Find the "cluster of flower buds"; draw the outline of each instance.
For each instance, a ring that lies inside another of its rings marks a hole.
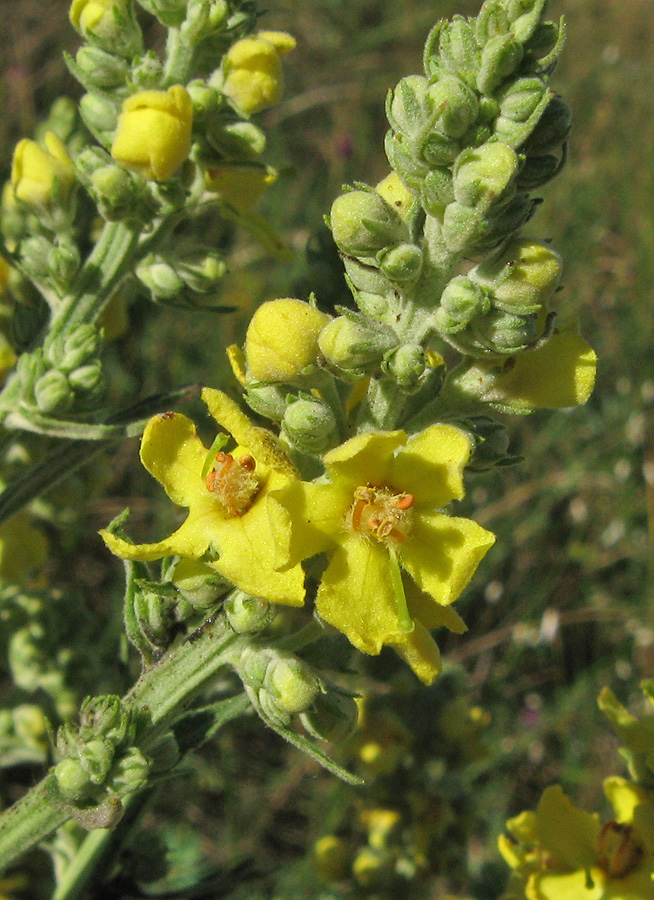
[[[308,665],[292,653],[267,647],[262,647],[252,644],[242,650],[234,665],[256,710],[262,718],[274,727],[286,727],[294,716],[308,711],[313,705],[321,690],[320,680]]]
[[[63,796],[81,808],[105,807],[107,818],[106,827],[113,823],[121,812],[120,798],[137,790],[146,782],[151,764],[134,744],[136,732],[136,718],[118,696],[108,695],[86,699],[81,706],[78,724],[68,723],[59,728],[56,739],[56,750],[60,760],[53,769],[57,785]]]
[[[222,254],[210,248],[195,247],[185,250],[182,246],[175,253],[165,252],[147,255],[136,268],[136,276],[148,292],[152,300],[157,303],[193,308],[203,305],[217,290],[227,270],[226,263]]]

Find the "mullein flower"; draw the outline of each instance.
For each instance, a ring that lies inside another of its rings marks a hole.
[[[203,398],[216,421],[237,440],[238,446],[229,453],[204,447],[191,420],[180,414],[167,413],[153,417],[147,425],[141,442],[141,459],[145,467],[162,485],[173,502],[189,509],[188,516],[180,528],[167,538],[152,544],[134,545],[105,531],[100,532],[109,549],[123,559],[153,560],[172,555],[202,561],[245,592],[272,602],[301,607],[304,597],[304,574],[299,563],[289,567],[283,573],[274,569],[274,548],[265,500],[273,489],[282,489],[295,475],[295,471],[278,442],[270,432],[254,426],[238,406],[220,391],[204,389]]]
[[[281,298],[264,303],[254,313],[247,330],[244,350],[247,369],[247,382],[293,382],[300,378],[304,369],[316,362],[319,355],[318,337],[325,325],[330,321],[328,316],[306,302],[292,298]]]
[[[74,168],[65,146],[59,137],[53,132],[46,132],[43,141],[45,148],[31,139],[22,139],[16,146],[12,162],[11,179],[14,195],[18,200],[35,207],[47,208],[59,201],[64,201],[68,196],[75,182]]]
[[[238,212],[245,213],[254,205],[268,187],[277,180],[277,172],[270,167],[227,162],[208,168],[206,184],[207,190],[217,195],[220,199],[234,207]]]
[[[270,495],[270,509],[278,552],[277,563],[281,571],[325,550],[330,558],[316,597],[316,611],[325,620],[346,634],[351,643],[365,653],[377,655],[385,644],[394,647],[424,683],[431,683],[440,670],[439,651],[428,630],[442,625],[459,632],[466,628],[450,606],[467,584],[483,556],[494,542],[494,536],[469,519],[450,517],[440,510],[448,503],[463,496],[463,471],[471,450],[470,439],[457,428],[440,423],[408,439],[404,431],[362,434],[326,454],[324,461],[331,483],[319,484],[294,481]]]
[[[521,886],[528,900],[653,900],[654,889],[654,801],[647,791],[623,778],[611,777],[604,781],[604,790],[615,811],[615,818],[602,825],[597,814],[590,814],[575,807],[558,785],[547,787],[535,813],[526,811],[506,823],[511,838],[503,835],[499,840],[499,848],[505,860],[514,870],[512,885]]]
[[[283,88],[283,75],[280,57],[294,48],[296,43],[292,36],[283,32],[264,31],[252,36],[244,38],[234,43],[223,59],[224,82],[222,88],[224,94],[246,113],[251,114],[257,113],[279,102]]]
[[[176,172],[188,156],[190,150],[193,110],[191,99],[186,89],[180,85],[174,85],[166,91],[142,91],[131,96],[124,101],[111,151],[113,158],[120,164],[153,180],[166,181]]]

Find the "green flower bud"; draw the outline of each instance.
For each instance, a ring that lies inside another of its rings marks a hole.
[[[409,243],[401,243],[382,251],[378,255],[378,259],[381,269],[390,281],[402,284],[409,283],[417,280],[422,270],[423,258],[422,250],[417,245]]]
[[[452,179],[452,174],[448,168],[435,168],[428,173],[421,183],[421,201],[427,213],[438,218],[442,217],[444,207],[454,200],[454,195]]]
[[[388,863],[380,853],[368,847],[364,847],[358,851],[352,866],[352,870],[355,880],[364,888],[370,887],[380,882],[387,872],[388,868]]]
[[[486,252],[493,249],[503,240],[519,229],[531,218],[538,201],[534,200],[524,193],[519,193],[506,205],[501,204],[495,209],[491,208],[487,218],[485,229],[479,235],[473,249],[479,252]]]
[[[362,291],[356,293],[356,303],[360,311],[366,316],[377,321],[383,322],[393,318],[391,310],[391,306],[387,297],[372,293]]]
[[[60,791],[68,798],[76,802],[80,803],[89,798],[94,792],[94,786],[79,760],[71,758],[67,758],[60,761],[54,768],[53,773]]]
[[[163,78],[163,66],[161,61],[154,51],[150,50],[136,59],[131,68],[130,79],[135,88],[139,91],[156,90],[160,88]]]
[[[423,135],[426,123],[429,121],[431,108],[428,100],[429,82],[424,76],[412,75],[401,79],[389,96],[387,107],[387,116],[393,129],[412,139],[419,139]]]
[[[20,246],[21,264],[29,275],[37,279],[47,279],[50,273],[49,258],[53,248],[51,243],[44,236],[36,235],[27,238],[21,242]]]
[[[109,90],[124,84],[129,73],[129,67],[126,60],[97,47],[89,46],[82,46],[76,56],[76,63],[84,79],[82,83],[87,90],[97,89],[104,90]]]
[[[109,741],[98,739],[86,741],[80,748],[78,758],[81,766],[87,773],[90,780],[95,784],[102,784],[105,780],[110,769],[114,758],[114,747]]]
[[[70,21],[83,38],[92,44],[127,57],[135,55],[142,48],[142,36],[134,15],[130,0],[73,0],[70,10]]]
[[[449,166],[455,161],[461,149],[460,144],[454,140],[437,131],[431,131],[425,138],[420,147],[420,156],[430,167]]]
[[[65,374],[57,369],[52,369],[40,377],[34,385],[34,395],[37,406],[40,411],[47,414],[63,411],[71,406],[73,399],[73,391]]]
[[[439,70],[439,63],[444,63],[450,71],[454,72],[468,84],[474,86],[480,59],[479,49],[476,40],[473,26],[469,20],[462,16],[456,14],[451,21],[445,21],[436,26],[428,39],[425,50],[425,69],[428,75],[432,75]]]
[[[382,296],[388,292],[391,287],[385,275],[374,266],[365,264],[350,257],[344,257],[344,265],[347,276],[354,287],[359,291]]]
[[[263,686],[272,696],[278,708],[283,712],[292,715],[302,712],[312,705],[319,691],[319,681],[316,675],[304,662],[290,654],[284,654],[279,652],[267,670]]]
[[[507,11],[511,24],[511,29],[517,40],[523,43],[529,41],[540,23],[540,19],[550,0],[509,0]]]
[[[66,338],[60,353],[52,356],[53,363],[64,372],[67,373],[77,368],[89,360],[93,360],[99,354],[102,344],[101,335],[96,326],[87,323],[77,326]]]
[[[495,140],[476,148],[465,149],[459,156],[454,168],[453,188],[456,201],[464,206],[471,207],[481,206],[486,209],[492,204],[504,197],[519,169],[519,162],[514,150],[505,144]]]
[[[207,252],[199,251],[194,258],[184,259],[176,263],[176,271],[190,290],[199,293],[211,293],[215,290],[227,272],[227,266],[223,256],[217,251],[211,250]]]
[[[96,361],[80,367],[72,371],[68,376],[69,385],[77,392],[96,395],[101,392],[104,386],[104,376],[101,362],[97,359]]]
[[[136,268],[135,274],[144,286],[148,288],[155,299],[173,299],[184,291],[185,283],[172,264],[164,259],[149,253]]]
[[[268,666],[272,664],[277,653],[271,649],[254,645],[250,645],[244,649],[239,658],[237,667],[238,673],[244,684],[248,687],[257,690],[262,687]]]
[[[121,743],[132,741],[134,733],[134,725],[129,710],[124,708],[121,697],[114,695],[102,695],[95,697],[87,697],[81,704],[79,733],[81,740],[85,741],[91,739],[102,738],[116,746]]]
[[[490,40],[494,37],[505,34],[510,30],[510,22],[503,0],[487,0],[483,4],[474,22],[476,39],[479,46],[482,47]]]
[[[147,11],[158,18],[161,23],[167,27],[178,27],[184,22],[188,0],[139,0],[140,5]]]
[[[314,454],[323,452],[332,445],[336,429],[336,421],[334,415],[329,407],[321,401],[313,399],[298,399],[287,406],[282,423],[283,431],[293,446],[301,452]]]
[[[519,191],[530,191],[543,185],[556,176],[561,169],[564,160],[552,154],[546,154],[537,156],[528,156],[525,160],[516,179],[516,186]]]
[[[450,334],[454,334],[468,326],[472,320],[489,312],[491,304],[490,299],[485,291],[466,276],[461,275],[452,279],[445,288],[441,297],[440,305],[435,314],[435,326],[437,330]]]
[[[398,174],[411,191],[419,195],[421,183],[429,171],[429,167],[422,157],[418,157],[416,148],[400,134],[389,130],[386,135],[384,145],[386,155],[391,166]]]
[[[155,586],[146,581],[137,581],[133,605],[134,612],[139,628],[149,644],[155,647],[165,648],[169,644],[174,623],[174,602],[161,590],[157,590]]]
[[[473,435],[473,454],[466,466],[472,471],[484,471],[498,466],[507,465],[517,460],[508,454],[509,438],[505,425],[497,422],[486,416],[481,415],[472,417],[466,420],[465,425]]]
[[[68,288],[77,272],[81,262],[78,248],[76,244],[63,241],[51,249],[48,259],[48,265],[53,279],[57,285],[64,288]]]
[[[334,239],[340,250],[347,255],[358,257],[370,257],[388,246],[409,239],[408,228],[397,212],[375,191],[356,190],[341,195],[333,202],[330,214],[330,223]]]
[[[484,217],[483,210],[478,208],[471,208],[455,201],[449,204],[444,210],[442,229],[443,238],[448,249],[453,252],[459,252],[475,247],[479,237],[483,236],[488,229]]]
[[[430,85],[428,92],[429,101],[435,110],[442,110],[436,121],[436,127],[447,136],[455,139],[463,137],[477,119],[479,106],[476,94],[459,78],[453,75],[441,75],[436,82]]]
[[[220,599],[228,588],[228,582],[212,568],[198,561],[181,557],[175,564],[171,579],[172,583],[186,601],[196,610],[203,612],[216,607]]]
[[[520,147],[533,131],[546,108],[552,96],[544,81],[537,77],[521,78],[509,84],[500,97],[500,112],[494,127],[495,134],[498,139],[513,148]]]
[[[488,350],[501,354],[512,354],[525,349],[536,341],[542,328],[536,315],[512,315],[499,310],[493,310],[482,320],[476,323],[475,328],[478,340],[471,345],[481,351]]]
[[[253,597],[239,590],[230,592],[224,603],[224,613],[230,627],[238,634],[255,634],[261,631],[270,624],[274,616],[273,606],[260,598]],[[259,683],[263,681],[263,672]]]
[[[286,398],[287,394],[286,390],[277,385],[263,385],[261,386],[251,386],[246,389],[245,398],[247,403],[253,411],[265,417],[277,422],[281,422],[285,412],[287,404]]]
[[[95,93],[87,93],[81,99],[79,105],[80,114],[84,123],[94,135],[101,139],[101,143],[108,143],[116,127],[118,119],[118,113],[115,103],[108,98]]]
[[[358,717],[358,707],[354,697],[331,691],[324,694],[318,694],[312,707],[301,714],[301,721],[306,730],[317,739],[333,742],[340,742],[349,736],[357,725]]]
[[[482,50],[480,68],[477,77],[477,89],[484,94],[492,94],[517,68],[522,60],[524,53],[522,45],[511,33],[497,35],[489,39]]]
[[[319,337],[319,347],[326,360],[336,367],[347,370],[363,370],[376,366],[387,352],[397,345],[398,339],[395,333],[389,327],[356,315],[343,315],[331,321],[322,331]]]
[[[572,126],[572,116],[570,108],[566,102],[559,96],[552,96],[537,125],[520,150],[530,155],[541,155],[556,150],[567,140]]]
[[[96,169],[90,177],[88,186],[91,194],[104,218],[110,221],[125,219],[136,220],[145,223],[151,219],[156,209],[154,199],[148,191],[143,179],[111,161],[107,164]]]
[[[259,155],[264,151],[266,144],[266,137],[264,132],[252,122],[246,121],[226,123],[219,122],[214,126],[210,123],[208,128],[207,137],[210,144],[229,158],[246,158]]]
[[[494,304],[508,312],[535,312],[550,299],[560,282],[562,271],[562,258],[544,242],[521,237],[513,240],[500,256],[485,261],[474,268],[468,275],[471,279],[492,294]]]
[[[229,7],[226,0],[213,0],[208,4],[203,0],[190,0],[187,12],[185,27],[189,43],[197,43],[221,28],[229,14]]]
[[[415,390],[419,385],[420,380],[424,373],[427,365],[424,349],[418,344],[408,343],[398,348],[389,356],[384,365],[384,369],[393,377],[400,387],[409,392]]]
[[[137,747],[129,747],[118,760],[108,780],[107,786],[113,791],[121,795],[132,793],[143,787],[147,781],[150,768],[150,763]]]

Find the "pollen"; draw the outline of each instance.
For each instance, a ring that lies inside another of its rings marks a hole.
[[[353,502],[347,514],[346,524],[351,530],[364,536],[374,538],[380,542],[393,546],[401,545],[410,534],[413,524],[414,495],[406,493],[396,493],[392,488],[366,486],[355,489]]]
[[[248,454],[237,459],[232,455],[221,451],[216,454],[213,468],[207,475],[205,484],[208,491],[213,494],[222,507],[226,518],[233,518],[242,516],[249,510],[260,487],[260,482],[255,472],[256,463],[253,457]]]

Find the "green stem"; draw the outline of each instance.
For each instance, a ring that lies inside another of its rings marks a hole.
[[[52,805],[49,790],[52,776],[48,776],[0,816],[0,873],[26,850],[46,837],[65,822],[70,816],[66,810]]]
[[[192,70],[195,51],[195,47],[190,44],[182,28],[170,28],[166,48],[166,58],[163,81],[163,87],[168,87],[175,84],[185,85],[188,81]]]

